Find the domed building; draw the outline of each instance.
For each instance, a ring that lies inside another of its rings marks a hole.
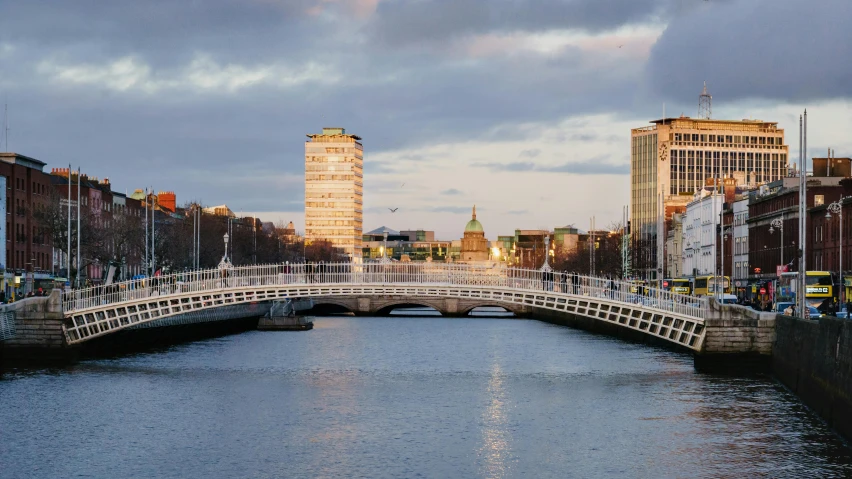
[[[472,218],[466,225],[461,243],[460,261],[464,262],[489,261],[489,241],[485,238],[483,226],[476,218],[476,210],[474,204],[472,214]]]

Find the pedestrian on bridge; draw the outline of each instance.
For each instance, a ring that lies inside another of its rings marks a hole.
[[[567,293],[567,289],[568,273],[565,269],[560,274],[561,292],[563,293]]]
[[[573,294],[577,295],[579,294],[580,284],[580,278],[579,273],[575,272],[573,273],[572,274],[572,278]]]

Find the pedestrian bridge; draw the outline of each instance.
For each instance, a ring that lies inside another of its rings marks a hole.
[[[524,310],[535,316],[536,311],[546,310],[587,317],[640,332],[700,352],[704,337],[705,301],[700,298],[651,289],[640,295],[631,291],[630,284],[601,278],[535,270],[462,264],[385,262],[379,263],[280,264],[222,268],[181,273],[65,292],[62,297],[63,313],[66,319],[64,329],[67,344],[77,344],[140,324],[190,312],[237,304],[287,299],[312,298],[316,303],[393,305],[398,304],[429,304],[430,300],[458,301],[470,306],[500,306],[510,311]]]

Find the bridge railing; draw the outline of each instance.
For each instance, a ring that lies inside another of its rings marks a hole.
[[[360,284],[401,284],[427,287],[469,285],[603,298],[624,303],[639,303],[646,307],[694,317],[704,318],[705,303],[701,298],[648,288],[634,292],[635,284],[615,280],[569,273],[503,267],[496,263],[485,265],[434,263],[390,263],[334,263],[257,265],[184,272],[69,291],[63,294],[63,307],[66,312],[95,308],[105,305],[159,297],[165,299],[174,295],[253,287],[296,285],[317,286]]]

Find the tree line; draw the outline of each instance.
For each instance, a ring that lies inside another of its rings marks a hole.
[[[61,263],[59,271],[73,283],[79,272],[96,263],[104,275],[109,265],[115,265],[119,272],[122,265],[142,266],[146,248],[146,228],[144,216],[138,216],[114,210],[108,214],[103,211],[95,211],[90,207],[81,208],[79,221],[80,265],[77,260],[78,223],[76,206],[71,209],[72,219],[69,232],[67,204],[58,192],[51,190],[51,196],[46,206],[34,212],[34,218],[51,242],[55,250],[70,258],[70,271]],[[254,264],[312,261],[332,262],[344,259],[328,241],[316,241],[306,244],[303,239],[280,223],[271,228],[264,228],[260,220],[253,218],[232,218],[200,212],[200,233],[199,264],[201,268],[215,268],[225,255],[224,233],[229,232],[228,258],[236,266]],[[194,264],[194,210],[198,205],[187,204],[175,214],[157,210],[154,231],[154,250],[157,270],[167,273],[191,269]],[[70,251],[68,245],[69,233],[71,238]],[[151,239],[149,235],[147,241],[149,248]]]

